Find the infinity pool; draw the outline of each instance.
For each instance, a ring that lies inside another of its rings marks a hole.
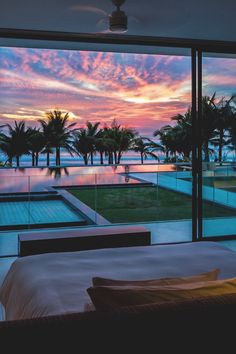
[[[107,166],[101,167],[92,166],[93,167],[43,168],[0,169],[0,194],[18,193],[41,192],[50,191],[52,187],[88,186],[105,185],[136,184],[140,184],[142,182],[134,178],[130,178],[121,167],[117,168]]]

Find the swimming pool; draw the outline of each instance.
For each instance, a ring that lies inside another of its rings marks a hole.
[[[44,192],[50,190],[54,187],[59,187],[59,188],[75,186],[89,186],[93,187],[97,185],[136,185],[144,182],[130,176],[129,173],[136,172],[173,172],[176,168],[176,166],[172,164],[152,164],[150,165],[139,165],[99,166],[64,167],[46,168],[20,168],[16,169],[12,168],[0,168],[0,194],[19,193]]]
[[[79,226],[85,225],[89,223],[86,217],[81,213],[73,208],[61,198],[55,198],[51,199],[47,197],[39,199],[35,198],[29,201],[26,198],[22,197],[20,198],[7,198],[7,200],[0,199],[0,230],[26,228],[62,226],[70,226],[74,225]]]
[[[127,184],[136,184],[141,182],[137,180],[116,172],[116,170],[109,167],[100,168],[94,167],[82,168],[84,167],[69,167],[67,168],[35,168],[13,169],[0,169],[0,194],[19,193],[44,192],[50,190],[54,187],[83,186],[110,185]]]

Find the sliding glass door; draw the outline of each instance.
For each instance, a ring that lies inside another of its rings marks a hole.
[[[116,224],[143,224],[152,231],[152,243],[175,243],[224,236],[236,237],[236,123],[236,56],[201,52],[201,47],[189,45],[180,49],[181,43],[176,46],[146,45],[126,39],[122,45],[120,40],[112,46],[107,43],[59,43],[40,48],[38,44],[22,47],[1,45],[0,50],[0,104],[1,139],[8,141],[10,132],[23,124],[31,142],[21,154],[9,155],[2,143],[0,154],[1,199],[0,218],[0,246],[4,243],[4,251],[0,248],[0,256],[6,254],[5,240],[11,233],[16,241],[19,229],[26,228],[67,227],[76,223],[76,227],[96,226]],[[47,126],[50,114],[68,115],[66,127],[77,129],[76,134],[69,132],[69,138],[62,147],[49,139],[46,146],[43,128]],[[49,222],[47,212],[39,212],[39,206],[51,209],[50,205],[58,206],[55,222]],[[25,220],[13,217],[16,203],[25,210]],[[42,134],[42,145],[38,150],[32,150],[32,142]],[[17,245],[14,240],[14,251]],[[11,213],[6,212],[11,207]]]
[[[96,226],[116,224],[143,224],[151,230],[153,243],[172,243],[192,240],[192,164],[193,157],[192,138],[192,102],[191,49],[136,46],[134,51],[131,45],[114,48],[108,47],[106,51],[39,48],[0,47],[0,78],[1,82],[0,95],[1,106],[0,110],[1,132],[4,139],[10,138],[10,132],[21,127],[27,139],[26,147],[17,156],[14,152],[17,148],[14,144],[12,158],[8,158],[7,151],[1,150],[0,155],[2,162],[0,173],[1,180],[6,184],[12,179],[17,182],[12,186],[1,188],[0,223],[0,240],[3,230],[14,231],[14,236],[22,229],[77,226],[84,227],[92,224]],[[51,122],[60,117],[66,118],[64,139],[62,144],[46,132]],[[21,214],[26,210],[24,220],[16,217],[16,205]],[[10,221],[3,211],[7,208],[14,217]],[[52,206],[56,211],[55,215],[49,215],[46,210],[52,210]],[[21,185],[24,178],[27,182],[28,190]]]
[[[204,53],[202,61],[202,106],[201,129],[202,167],[202,229],[203,237],[222,237],[236,236],[236,55],[222,54]]]

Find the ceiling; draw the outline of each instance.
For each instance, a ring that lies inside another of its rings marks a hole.
[[[127,0],[123,7],[129,19],[129,26],[128,35],[139,35],[165,37],[173,37],[195,39],[205,39],[229,41],[236,41],[235,19],[236,7],[236,0],[178,0]],[[110,0],[8,0],[6,1],[0,0],[0,28],[5,28],[56,31],[86,33],[95,33],[104,31],[106,27],[105,17],[105,13],[109,14],[114,8]]]

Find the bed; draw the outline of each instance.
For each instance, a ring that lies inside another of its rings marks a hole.
[[[214,242],[198,242],[175,245],[157,245],[140,247],[104,249],[77,252],[51,253],[18,258],[12,265],[0,289],[0,301],[4,307],[6,320],[14,320],[83,312],[85,304],[91,301],[85,289],[91,286],[91,278],[97,276],[129,280],[192,275],[211,270],[215,268],[220,268],[220,279],[236,276],[236,253]]]

